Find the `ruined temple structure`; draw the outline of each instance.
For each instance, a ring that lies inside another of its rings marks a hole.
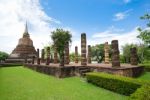
[[[86,35],[87,34],[83,33],[81,35],[81,65],[82,65],[86,66],[87,64],[86,51]]]
[[[138,62],[137,57],[138,59],[137,51],[136,47],[134,47],[130,49],[130,61],[131,65],[138,65]]]
[[[32,58],[33,56],[37,57],[37,53],[33,45],[33,41],[32,41],[28,32],[28,29],[27,24],[26,22],[25,30],[23,34],[23,37],[19,39],[18,45],[16,47],[12,52],[8,58],[7,60],[6,58],[6,63],[22,63],[26,60],[24,59],[31,60],[32,62]]]
[[[45,48],[47,49],[47,54],[46,61],[46,65],[49,65],[50,63],[50,47]]]
[[[65,64],[69,64],[70,60],[69,59],[69,42],[67,42],[67,44],[65,46],[65,55],[64,56]]]
[[[105,64],[109,64],[109,47],[108,42],[105,42],[104,47],[104,55],[105,59],[104,57],[104,62]]]
[[[43,50],[42,48],[41,55],[41,63],[44,63],[45,59],[44,60],[45,54],[44,48]]]
[[[40,54],[39,49],[37,49],[37,64],[40,64],[41,60],[39,54],[39,52]]]
[[[119,53],[118,44],[118,40],[112,40],[111,45],[112,43],[112,67],[120,67],[120,62]]]
[[[79,47],[75,46],[75,63],[78,63],[78,48]]]
[[[58,48],[54,47],[54,64],[57,64],[58,62],[58,54],[56,49]]]
[[[92,46],[88,45],[88,62],[90,65],[91,61],[91,47]]]

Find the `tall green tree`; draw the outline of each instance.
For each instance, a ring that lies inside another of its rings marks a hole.
[[[71,61],[71,62],[75,62],[75,60],[76,56],[74,52],[72,54],[71,52],[69,56]],[[78,61],[82,60],[80,59],[81,57],[80,53],[79,55],[78,53]]]
[[[51,37],[53,41],[53,45],[55,46],[60,58],[60,66],[64,66],[64,54],[65,46],[66,44],[71,42],[72,35],[71,35],[69,31],[66,31],[62,29],[57,29],[54,31],[50,33],[52,33]]]
[[[70,53],[69,56],[71,62],[74,62],[75,60],[75,53],[73,52],[74,53]]]
[[[123,53],[121,57],[122,57],[122,60],[124,60],[124,63],[130,63],[130,48],[135,47],[137,47],[137,45],[133,44],[124,44],[126,45],[122,46],[122,49]]]
[[[150,46],[150,14],[146,14],[140,18],[143,20],[146,20],[147,22],[146,26],[148,27],[144,29],[141,28],[138,28],[138,30],[140,33],[137,37],[141,39],[143,42],[149,46]]]
[[[0,51],[0,61],[3,61],[9,56],[6,52]]]
[[[136,37],[140,39],[144,42],[144,44],[140,44],[139,48],[138,49],[138,53],[140,53],[140,57],[139,57],[140,59],[140,63],[142,63],[146,61],[150,61],[150,14],[145,14],[144,16],[140,17],[141,19],[146,21],[147,22],[146,27],[145,29],[139,28],[138,27],[138,31],[141,33]]]
[[[97,61],[99,63],[101,63],[104,57],[104,44],[97,44],[99,45],[92,46],[91,49],[92,60]]]

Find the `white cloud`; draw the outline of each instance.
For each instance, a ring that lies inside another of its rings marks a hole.
[[[135,28],[127,32],[123,32],[123,31],[118,32],[110,30],[109,29],[103,32],[97,33],[92,36],[93,38],[90,40],[89,41],[93,41],[91,42],[92,43],[89,42],[89,44],[93,44],[93,43],[92,42],[96,43],[98,44],[106,42],[109,42],[111,45],[111,41],[114,40],[118,40],[119,42],[119,48],[121,51],[121,46],[127,44],[125,43],[130,43],[128,44],[132,43],[136,44],[140,42],[141,42],[137,37],[138,34],[139,36],[139,32],[137,31],[137,27],[135,27]]]
[[[133,9],[130,9],[123,12],[120,12],[115,14],[113,20],[115,21],[119,21],[125,19],[128,15],[129,17],[129,12],[133,11],[131,10]]]
[[[26,21],[27,20],[29,28],[29,30],[28,28],[32,41],[33,39],[34,43],[35,48],[42,48],[44,43],[45,45],[50,39],[49,34],[50,36],[50,31],[54,30],[55,29],[53,25],[54,24],[60,24],[61,22],[55,19],[48,16],[43,10],[39,2],[39,0],[0,0],[0,31],[1,29],[0,36],[0,41],[1,39],[0,46],[1,46],[0,50],[5,51],[9,53],[14,49],[18,42],[18,39],[21,38],[24,31],[25,26],[24,25]]]

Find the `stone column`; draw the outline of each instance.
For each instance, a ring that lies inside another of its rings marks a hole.
[[[75,63],[78,63],[78,48],[79,47],[75,46]]]
[[[131,65],[137,65],[138,63],[137,57],[138,59],[137,51],[136,47],[134,47],[130,49],[130,61]]]
[[[55,64],[58,63],[58,55],[56,47],[54,47],[54,62]]]
[[[112,67],[120,67],[120,62],[119,53],[118,44],[118,40],[114,40],[111,42],[112,46]]]
[[[44,63],[45,60],[44,59],[45,54],[44,49],[42,49],[41,56],[41,63]]]
[[[82,33],[81,36],[81,65],[82,65],[86,66],[87,64],[86,51],[86,33]]]
[[[41,64],[40,63],[39,60],[40,62],[39,58],[40,60],[39,55],[39,49],[37,49],[37,59],[36,57],[37,64]]]
[[[37,58],[39,58],[39,49],[37,49]]]
[[[34,64],[35,56],[32,56],[32,64]]]
[[[91,61],[91,47],[92,46],[88,45],[88,62],[90,65]]]
[[[104,58],[105,56],[104,60],[105,64],[109,64],[109,47],[108,42],[105,42],[104,47]]]
[[[50,47],[45,48],[47,49],[47,54],[46,61],[46,65],[49,65],[50,63]]]
[[[65,57],[64,55],[65,60],[65,64],[69,64],[70,60],[69,62],[69,44],[68,41],[65,47]]]
[[[41,59],[39,57],[37,60],[37,64],[40,65]]]

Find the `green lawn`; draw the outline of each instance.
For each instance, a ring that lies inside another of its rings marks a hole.
[[[137,78],[139,79],[146,80],[150,80],[150,72],[146,72],[141,76]]]
[[[129,98],[128,97],[100,88],[97,87],[91,84],[88,84],[83,78],[75,77],[60,79],[50,76],[42,74],[39,73],[26,68],[20,67],[9,67],[5,68],[0,68],[0,100],[126,100]]]

